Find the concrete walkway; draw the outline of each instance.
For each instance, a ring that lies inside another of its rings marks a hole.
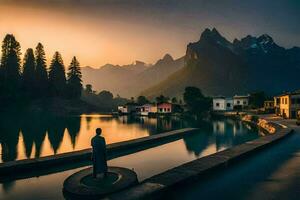
[[[286,120],[269,115],[264,116],[270,121],[276,122],[294,129],[295,133],[279,143],[243,161],[238,164],[227,169],[219,172],[210,177],[205,180],[201,180],[199,183],[182,188],[182,191],[171,194],[173,199],[227,199],[235,199],[278,200],[287,199],[289,200],[300,199],[300,127],[295,125],[295,120]]]

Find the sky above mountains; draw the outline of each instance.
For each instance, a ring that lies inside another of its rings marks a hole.
[[[72,55],[77,55],[82,65],[100,66],[106,63],[119,64],[126,64],[138,59],[152,64],[166,53],[170,53],[176,58],[185,54],[186,46],[189,42],[197,41],[201,33],[206,27],[210,28],[215,27],[228,39],[240,38],[250,34],[255,36],[267,33],[272,36],[277,43],[288,48],[294,46],[300,46],[300,0],[253,0],[249,1],[231,0],[222,1],[216,0],[0,0],[0,34],[1,40],[6,33],[13,33],[20,42],[24,52],[26,48],[33,47],[40,41],[44,44],[49,60],[56,49],[64,56],[65,64],[69,64]]]

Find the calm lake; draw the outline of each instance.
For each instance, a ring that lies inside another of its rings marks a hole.
[[[108,144],[147,136],[171,130],[187,127],[200,127],[202,132],[206,133],[204,137],[210,137],[211,132],[221,136],[219,143],[224,145],[229,142],[236,142],[240,143],[242,141],[234,141],[232,137],[240,132],[247,132],[247,128],[238,121],[230,120],[218,120],[210,122],[199,122],[191,120],[183,120],[175,117],[163,118],[132,117],[128,116],[113,117],[109,115],[86,115],[66,117],[56,117],[45,115],[38,115],[10,116],[1,116],[0,127],[0,145],[1,155],[0,162],[4,162],[29,158],[39,157],[90,148],[90,140],[94,135],[95,129],[100,126],[103,130],[103,134]],[[201,144],[206,142],[207,138],[201,138]],[[249,139],[247,135],[243,134],[243,138]],[[238,136],[235,140],[239,140]]]
[[[171,130],[189,126],[187,122],[174,118],[165,118],[157,119],[142,117],[131,117],[127,116],[115,117],[108,115],[87,115],[64,117],[57,117],[46,115],[36,115],[12,116],[2,116],[0,122],[0,145],[1,155],[0,162],[4,162],[29,158],[39,157],[90,148],[90,140],[95,134],[95,129],[99,127],[103,128],[103,134],[108,144],[147,136]]]
[[[192,134],[188,134],[178,140],[126,155],[114,158],[108,161],[108,166],[118,166],[133,169],[137,173],[139,182],[154,175],[188,162],[240,144],[255,139],[259,137],[258,131],[239,121],[228,119],[217,119],[206,122],[202,122],[190,120],[184,120],[176,118],[160,118],[156,119],[142,118],[132,118],[125,116],[114,118],[110,116],[100,115],[84,115],[80,117],[61,118],[63,119],[45,117],[45,119],[41,118],[25,119],[32,122],[27,124],[25,130],[23,126],[15,127],[15,135],[14,140],[10,143],[3,143],[3,139],[9,136],[2,135],[1,140],[3,156],[3,160],[10,158],[11,160],[52,154],[82,149],[90,147],[90,139],[94,134],[94,129],[99,126],[103,128],[106,139],[109,143],[131,139],[159,133],[168,130],[185,127],[199,127],[198,131]],[[58,199],[64,200],[62,192],[63,181],[70,175],[85,167],[70,169],[52,173],[29,177],[24,179],[0,182],[0,197],[5,200],[20,199],[24,200],[39,199],[47,200]],[[11,147],[13,151],[10,155],[8,153]],[[39,121],[44,121],[44,128]],[[19,121],[20,125],[26,121]],[[4,146],[9,147],[3,151]]]

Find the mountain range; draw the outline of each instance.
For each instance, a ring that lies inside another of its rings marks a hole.
[[[174,59],[168,54],[152,65],[148,65],[143,62],[139,61],[129,65],[121,66],[108,64],[96,69],[89,67],[84,67],[82,70],[84,84],[92,84],[95,90],[107,90],[124,97],[128,97],[142,95],[152,98],[162,94],[171,97],[175,96],[180,97],[183,93],[185,87],[190,86],[199,87],[205,95],[224,95],[245,94],[254,91],[264,91],[270,95],[279,93],[285,91],[295,90],[300,88],[300,47],[295,47],[287,49],[276,44],[272,37],[266,34],[257,37],[249,35],[239,40],[229,41],[214,28],[212,29],[205,29],[197,42],[189,43],[186,49],[186,54],[182,57],[178,59]]]
[[[207,95],[226,95],[243,94],[255,91],[264,91],[270,95],[286,91],[294,90],[300,88],[300,47],[295,47],[288,49],[282,47],[276,44],[272,38],[266,34],[256,37],[248,35],[240,40],[236,39],[232,42],[223,37],[214,27],[212,30],[207,29],[202,33],[199,41],[188,44],[185,57],[185,66],[181,69],[171,75],[166,79],[158,84],[149,88],[141,93],[149,97],[153,97],[162,94],[169,96],[181,96],[186,86],[194,86],[198,87]]]
[[[117,94],[123,97],[130,97],[138,95],[142,91],[164,80],[171,74],[177,71],[184,66],[184,58],[174,59],[171,55],[167,54],[162,58],[152,65],[148,64],[143,63],[145,62],[137,61],[132,64],[120,66],[116,65],[107,64],[97,69],[90,67],[83,67],[82,69],[83,83],[92,85],[94,89],[98,91],[105,90],[111,91],[113,94],[117,95]]]

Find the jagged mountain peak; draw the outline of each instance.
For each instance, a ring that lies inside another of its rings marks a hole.
[[[201,88],[205,94],[212,95],[217,95],[221,94],[232,95],[236,93],[244,93],[259,90],[265,91],[266,93],[273,94],[286,90],[293,90],[299,87],[299,80],[298,75],[300,72],[300,48],[296,47],[288,49],[281,47],[275,43],[272,37],[266,34],[259,36],[248,35],[240,39],[235,39],[232,43],[226,40],[217,30],[206,29],[202,32],[200,41],[189,43],[186,50],[185,65],[183,68],[171,75],[165,80],[141,93],[150,97],[154,97],[161,94],[168,96],[173,96],[182,95],[184,88],[191,85]]]
[[[234,46],[239,48],[246,49],[252,48],[256,48],[258,47],[257,42],[257,38],[250,35],[245,36],[247,37],[241,38],[241,40],[235,39],[233,43]]]
[[[197,43],[212,44],[220,45],[232,49],[232,45],[226,38],[222,36],[216,28],[211,29],[211,30],[207,28],[202,33],[200,39]]]
[[[277,45],[276,45],[272,37],[267,34],[263,34],[262,36],[256,37],[249,35],[248,35],[240,40],[236,39],[234,40],[233,45],[237,48],[246,50],[250,50],[257,53],[260,52],[264,53],[268,53],[273,50],[276,49],[281,48]]]
[[[200,39],[200,40],[203,39],[210,39],[215,40],[226,39],[216,30],[218,29],[214,28],[211,30],[207,28],[202,32]]]
[[[256,39],[262,44],[273,44],[274,42],[272,37],[267,34],[264,34],[260,36]]]
[[[167,53],[168,54],[165,54],[162,60],[167,61],[173,61],[174,60],[172,56],[171,55]]]
[[[167,54],[169,53],[165,54],[163,58],[157,61],[155,65],[160,65],[172,62],[174,62],[174,61],[173,57],[169,54]]]

